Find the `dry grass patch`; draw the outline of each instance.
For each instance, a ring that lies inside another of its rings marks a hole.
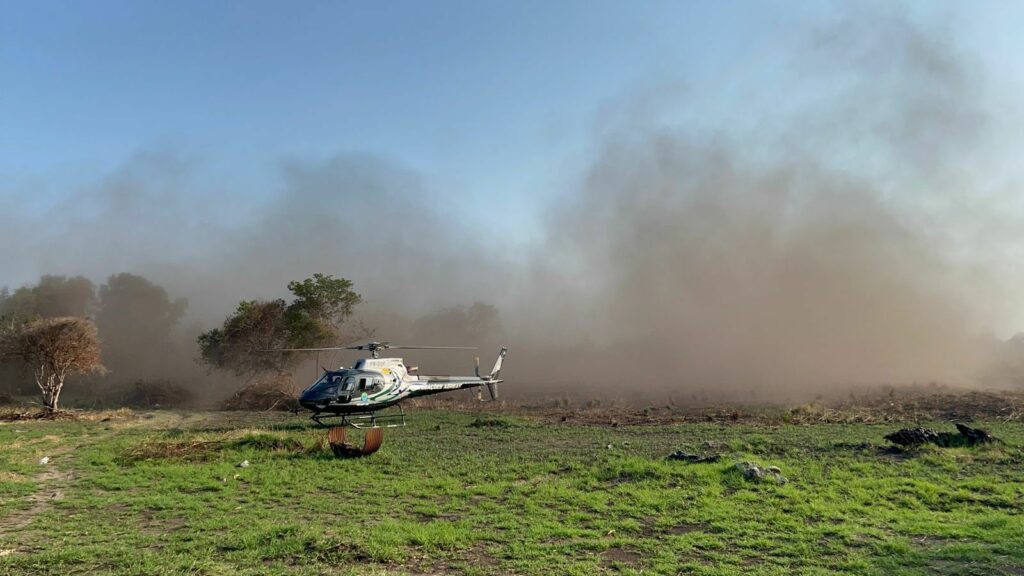
[[[0,422],[32,421],[71,422],[96,422],[122,420],[134,417],[135,413],[131,409],[124,408],[113,410],[80,410],[76,409],[49,411],[39,408],[27,408],[23,406],[0,406]]]

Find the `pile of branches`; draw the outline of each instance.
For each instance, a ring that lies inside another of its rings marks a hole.
[[[240,389],[223,403],[222,408],[226,410],[259,411],[279,410],[284,411],[295,411],[300,409],[291,377],[282,373],[256,380]]]
[[[77,410],[48,410],[44,408],[34,407],[4,406],[0,410],[0,422],[27,421],[39,420],[62,421],[97,420],[91,413]]]
[[[902,429],[885,436],[886,440],[903,447],[915,447],[930,443],[942,447],[959,447],[990,443],[997,440],[985,430],[970,427],[956,423],[957,433],[941,432],[925,428]]]

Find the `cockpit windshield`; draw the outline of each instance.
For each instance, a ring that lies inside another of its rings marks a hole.
[[[327,394],[336,394],[341,389],[346,389],[342,387],[344,380],[344,372],[332,372],[328,371],[315,383],[307,389],[307,392],[311,391],[315,391]]]
[[[371,373],[343,370],[325,372],[318,381],[308,388],[304,393],[309,393],[319,396],[358,397],[364,394],[374,394],[384,389],[384,379],[379,375]]]

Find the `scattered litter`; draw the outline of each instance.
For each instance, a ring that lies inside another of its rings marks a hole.
[[[789,481],[782,475],[780,468],[774,466],[764,467],[752,462],[741,462],[736,464],[736,467],[741,473],[746,480],[755,481],[774,481],[779,484],[784,484]]]
[[[613,448],[613,444],[608,444],[606,447],[606,449],[611,449]]]
[[[242,468],[246,468],[249,467],[250,464],[248,460],[243,460],[242,462],[238,464],[238,467]]]
[[[44,456],[44,457],[40,459],[39,464],[42,465],[46,465],[50,462],[50,457],[46,456]]]
[[[929,443],[942,447],[972,446],[995,441],[996,439],[984,430],[956,423],[957,433],[941,432],[925,428],[913,428],[901,429],[885,436],[884,439],[903,447],[915,447]]]
[[[711,463],[716,462],[720,459],[720,455],[716,454],[705,456],[688,453],[682,450],[678,450],[666,456],[668,460],[679,461],[683,461],[691,463]]]
[[[16,552],[16,550],[14,549],[0,549],[0,557],[2,557],[7,556]]]

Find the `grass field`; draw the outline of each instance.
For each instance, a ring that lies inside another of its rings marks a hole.
[[[980,422],[1006,443],[982,448],[926,448],[905,455],[887,451],[881,436],[899,426],[860,424],[785,425],[703,424],[604,427],[543,423],[522,417],[436,412],[415,412],[406,428],[387,431],[382,450],[367,458],[340,461],[319,443],[324,434],[301,417],[279,414],[157,412],[119,415],[107,421],[11,422],[0,426],[0,574],[265,574],[612,574],[1024,574],[1024,453],[1024,433],[1018,423]],[[788,482],[745,480],[734,463],[747,460],[780,467]],[[676,449],[723,455],[717,463],[692,464],[664,459]]]

